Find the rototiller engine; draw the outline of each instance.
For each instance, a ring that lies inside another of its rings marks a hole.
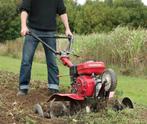
[[[66,115],[71,115],[79,111],[85,107],[87,112],[94,111],[98,111],[99,107],[98,103],[102,101],[106,101],[106,102],[112,97],[113,97],[116,87],[117,83],[117,80],[115,72],[111,69],[106,69],[104,62],[98,61],[89,61],[75,65],[70,61],[69,55],[71,52],[71,46],[73,41],[72,37],[62,37],[56,36],[50,38],[67,38],[69,42],[69,44],[68,48],[64,51],[57,52],[49,46],[43,41],[35,34],[31,32],[29,34],[31,35],[42,43],[46,45],[53,53],[60,56],[61,61],[65,66],[69,67],[70,72],[71,84],[71,93],[66,94],[58,93],[54,94],[50,97],[48,101],[47,110],[43,111],[41,106],[38,104],[35,105],[35,111],[39,113],[40,116],[52,117],[57,116],[55,117]]]

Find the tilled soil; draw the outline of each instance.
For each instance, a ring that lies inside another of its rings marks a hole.
[[[48,85],[44,82],[38,81],[32,81],[31,84],[37,84],[35,83],[42,84],[42,86],[38,87],[40,86],[34,87],[36,86],[30,86],[32,87],[28,95],[26,96],[18,96],[16,95],[18,90],[18,75],[17,75],[13,73],[0,71],[0,124],[18,124],[29,123],[33,123],[37,122],[39,124],[51,124],[66,123],[65,120],[61,119],[57,119],[51,120],[53,119],[47,119],[39,117],[38,116],[37,114],[34,114],[33,108],[36,103],[44,103],[48,100],[49,96],[47,89],[45,86]]]
[[[49,96],[47,88],[47,83],[44,81],[31,81],[31,88],[28,95],[26,96],[21,96],[21,97],[16,95],[18,90],[18,75],[13,73],[9,72],[0,71],[0,124],[70,124],[93,124],[92,122],[95,118],[101,121],[102,123],[101,119],[110,122],[111,120],[109,113],[105,114],[100,113],[96,114],[86,114],[84,115],[83,113],[79,115],[80,114],[75,115],[73,119],[72,117],[56,118],[52,119],[42,118],[38,116],[38,115],[34,113],[34,105],[38,103],[42,104],[46,103],[50,96]],[[142,108],[137,111],[137,116],[132,115],[135,118],[131,120],[131,123],[137,123],[133,120],[137,117],[137,121],[145,123],[147,122],[147,108]],[[74,118],[78,118],[80,121],[75,120]],[[118,121],[118,123],[121,118],[120,116],[117,121]],[[121,113],[117,113],[122,116]],[[144,121],[140,121],[140,119],[142,120]]]

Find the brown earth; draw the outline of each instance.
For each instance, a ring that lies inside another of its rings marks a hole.
[[[27,96],[23,96],[19,97],[16,95],[18,90],[17,88],[18,86],[18,75],[8,72],[4,72],[0,71],[0,124],[18,124],[29,123],[33,123],[37,122],[39,124],[59,124],[66,123],[66,121],[62,119],[57,119],[51,120],[53,119],[47,119],[39,117],[38,116],[37,114],[34,114],[33,108],[36,103],[40,103],[40,104],[45,102],[48,100],[49,96],[47,93],[47,88],[45,88],[46,83],[45,82],[37,81],[32,81],[31,84],[43,84],[44,86],[39,87],[38,85],[37,87],[31,86],[32,88]]]
[[[49,98],[49,96],[47,90],[47,83],[44,81],[31,81],[31,88],[28,95],[19,97],[16,95],[18,90],[18,75],[13,73],[9,72],[0,71],[0,124],[45,124],[69,124],[71,122],[71,117],[69,118],[64,118],[48,119],[39,117],[38,115],[34,113],[33,108],[36,103],[40,103],[41,104],[46,103],[46,102]],[[141,119],[145,121],[143,122],[147,122],[147,108],[140,108],[138,114],[139,112],[139,116],[137,115],[138,120]],[[72,122],[75,124],[85,124],[85,120],[87,121],[85,118],[87,118],[87,115],[84,117],[83,113],[81,116],[76,115],[77,119],[79,117],[80,121],[82,116],[83,117],[83,120],[79,123],[76,122],[77,120],[72,119]],[[93,120],[95,118],[103,116],[101,115],[90,115],[88,119],[90,118],[93,118],[90,120],[88,120],[88,122]]]

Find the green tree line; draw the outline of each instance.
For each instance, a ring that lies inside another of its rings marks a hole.
[[[105,2],[102,2],[98,0],[93,1],[87,0],[86,4],[82,5],[84,6],[79,5],[71,0],[64,0],[67,7],[67,11],[69,18],[70,26],[71,28],[74,33],[83,34],[87,34],[101,32],[108,32],[114,29],[118,26],[127,26],[130,28],[136,28],[140,27],[147,28],[147,7],[143,5],[143,3],[139,0],[105,0]],[[7,40],[15,39],[15,38],[19,37],[20,27],[20,23],[19,14],[17,11],[19,5],[21,0],[0,0],[0,42]],[[58,21],[58,32],[62,33],[64,32],[64,28],[60,21]]]

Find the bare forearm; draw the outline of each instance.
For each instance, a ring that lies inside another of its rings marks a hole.
[[[62,14],[60,17],[64,25],[65,29],[65,33],[68,37],[68,35],[73,36],[73,35],[70,29],[68,19],[67,14]]]
[[[27,22],[28,14],[26,11],[22,11],[21,14],[21,35],[24,36],[26,35],[29,30],[27,26]]]
[[[60,16],[61,19],[63,23],[66,30],[69,30],[70,29],[69,26],[67,14],[64,14]]]
[[[27,27],[27,23],[28,13],[26,11],[22,11],[21,14],[21,28]]]

